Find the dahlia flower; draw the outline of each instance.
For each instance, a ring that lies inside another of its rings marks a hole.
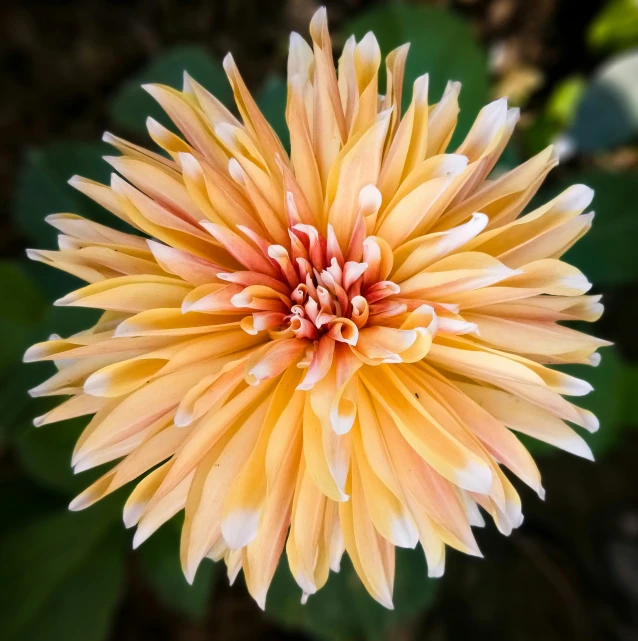
[[[181,563],[190,582],[203,558],[224,559],[232,581],[242,568],[248,589],[261,607],[283,550],[304,600],[323,586],[345,552],[371,596],[391,608],[395,547],[422,546],[432,578],[443,574],[446,546],[480,556],[471,527],[484,525],[483,510],[506,536],[522,522],[521,501],[504,468],[543,496],[538,467],[515,433],[522,433],[590,459],[590,448],[568,423],[594,432],[596,417],[563,397],[586,395],[591,385],[552,367],[567,363],[598,364],[597,350],[605,342],[561,325],[562,321],[595,321],[602,312],[599,296],[586,296],[590,282],[559,257],[591,226],[591,189],[578,184],[532,212],[521,214],[557,160],[551,147],[498,178],[491,173],[520,115],[501,98],[482,109],[460,148],[447,150],[458,117],[459,82],[450,82],[437,103],[430,100],[427,74],[415,80],[408,109],[400,113],[407,44],[386,57],[387,87],[379,94],[380,49],[373,34],[347,40],[335,70],[324,8],[310,22],[310,43],[293,32],[290,42],[286,115],[291,142],[289,155],[259,110],[230,55],[224,60],[239,119],[187,74],[182,92],[158,84],[145,87],[171,117],[182,137],[149,118],[148,130],[160,154],[105,134],[121,155],[106,158],[116,171],[109,186],[74,176],[69,183],[134,228],[127,234],[65,212],[47,218],[60,233],[58,251],[30,250],[30,257],[66,271],[89,283],[55,303],[104,310],[94,327],[66,338],[55,336],[28,349],[25,361],[53,360],[58,373],[31,391],[34,396],[66,395],[70,398],[34,422],[38,425],[93,414],[72,455],[75,472],[119,461],[70,504],[77,511],[137,479],[123,512],[125,525],[136,528],[134,547],[183,509]]]

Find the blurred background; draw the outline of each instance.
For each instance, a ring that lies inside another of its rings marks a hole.
[[[638,182],[638,0],[443,0],[427,2],[373,2],[341,0],[326,1],[336,51],[348,35],[374,30],[384,52],[411,40],[406,82],[429,70],[432,102],[436,102],[449,78],[462,81],[460,133],[464,133],[482,105],[503,94],[523,110],[519,129],[495,171],[503,172],[553,142],[562,158],[538,197],[544,201],[569,184],[583,182],[596,189],[594,227],[567,257],[586,273],[604,296],[606,312],[595,333],[615,342],[596,369],[577,371],[597,388],[583,403],[598,414],[602,428],[588,440],[598,460],[595,464],[529,443],[541,467],[548,498],[544,503],[520,486],[527,520],[510,538],[501,537],[491,525],[477,534],[485,560],[450,553],[445,577],[429,581],[420,550],[398,553],[394,612],[384,610],[368,597],[347,563],[304,608],[283,561],[262,613],[248,596],[241,577],[230,587],[222,567],[205,562],[192,588],[182,578],[178,559],[179,521],[169,522],[135,553],[121,520],[121,492],[82,513],[67,512],[68,501],[101,471],[71,475],[70,454],[83,420],[34,428],[31,420],[51,406],[47,399],[30,399],[25,391],[47,377],[46,367],[20,364],[25,346],[54,332],[64,335],[88,326],[92,316],[84,310],[52,308],[51,301],[76,286],[73,278],[25,260],[25,247],[53,248],[56,234],[42,220],[52,212],[75,212],[109,223],[109,216],[65,184],[75,172],[105,182],[110,172],[100,157],[110,149],[99,141],[105,129],[146,145],[145,116],[163,117],[139,84],[151,81],[180,86],[183,68],[228,104],[230,93],[219,61],[231,50],[259,103],[283,139],[287,40],[291,29],[307,35],[307,25],[318,4],[312,0],[146,0],[121,2],[5,0],[0,13],[0,290],[0,630],[5,641],[192,641],[209,640],[464,641],[469,638],[526,641],[638,640]]]

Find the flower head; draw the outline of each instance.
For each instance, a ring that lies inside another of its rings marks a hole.
[[[551,148],[498,178],[490,175],[515,126],[519,112],[500,99],[485,107],[459,149],[448,151],[458,114],[459,83],[451,82],[438,102],[430,103],[427,74],[416,80],[407,112],[400,114],[407,45],[386,56],[387,88],[381,96],[377,85],[381,56],[375,36],[347,40],[335,71],[324,9],[311,20],[311,46],[298,34],[291,35],[286,115],[291,139],[290,156],[253,101],[230,55],[224,61],[240,119],[187,75],[182,92],[158,85],[147,86],[183,135],[179,137],[149,118],[148,132],[164,153],[152,152],[107,134],[121,156],[106,158],[116,171],[109,187],[75,176],[70,183],[131,226],[134,233],[120,232],[71,214],[54,214],[48,221],[60,231],[58,251],[31,251],[29,255],[89,282],[55,304],[103,309],[96,326],[67,338],[54,337],[29,349],[25,360],[53,360],[59,372],[32,391],[34,395],[70,395],[69,399],[36,421],[36,425],[93,414],[72,455],[76,472],[119,461],[70,505],[79,510],[136,479],[123,513],[126,526],[136,526],[135,547],[175,514],[185,510],[180,559],[190,581],[203,558],[224,559],[232,580],[243,567],[249,591],[261,606],[284,547],[292,574],[306,597],[321,588],[346,551],[371,596],[391,608],[395,547],[423,547],[431,577],[443,574],[446,545],[478,556],[471,526],[483,525],[482,508],[505,535],[522,522],[520,499],[504,468],[543,495],[538,469],[514,432],[530,435],[581,456],[592,457],[586,443],[567,423],[595,431],[596,418],[563,397],[587,394],[591,386],[550,366],[566,363],[597,363],[596,349],[606,343],[563,326],[561,321],[596,321],[603,308],[582,273],[559,258],[591,225],[591,190],[578,184],[531,213],[521,214],[557,160]]]

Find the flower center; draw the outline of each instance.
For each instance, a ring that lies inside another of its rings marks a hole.
[[[278,313],[253,312],[253,330],[266,329],[294,334],[298,338],[315,340],[326,334],[338,341],[356,345],[360,328],[375,322],[375,315],[387,316],[405,312],[405,305],[384,300],[399,293],[399,287],[391,281],[383,280],[381,249],[375,237],[362,238],[350,245],[345,256],[329,226],[327,239],[312,225],[296,224],[290,230],[290,250],[281,245],[268,245],[267,256],[278,266],[281,276],[278,294],[285,311]]]

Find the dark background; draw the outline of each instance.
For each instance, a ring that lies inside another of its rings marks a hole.
[[[41,222],[44,215],[58,211],[96,212],[64,184],[73,172],[106,180],[109,171],[100,163],[102,132],[107,130],[148,145],[140,124],[150,105],[137,88],[141,80],[177,83],[183,67],[224,99],[229,95],[220,76],[219,60],[231,50],[246,80],[277,128],[282,124],[288,32],[304,33],[318,4],[310,0],[269,0],[96,2],[5,1],[0,12],[0,272],[2,350],[0,364],[0,636],[10,641],[175,641],[273,639],[448,641],[474,640],[638,640],[638,342],[636,331],[638,312],[638,52],[638,4],[633,0],[446,0],[408,3],[341,0],[326,3],[336,51],[349,34],[372,24],[381,43],[400,44],[402,34],[420,44],[412,52],[418,72],[431,71],[431,82],[440,87],[449,79],[463,79],[469,92],[466,105],[481,105],[496,95],[508,94],[523,110],[520,126],[499,170],[503,171],[557,140],[570,149],[549,179],[542,198],[573,182],[586,182],[596,189],[594,230],[569,256],[604,294],[607,310],[595,333],[614,341],[596,370],[581,373],[597,387],[587,405],[598,413],[603,427],[588,440],[598,459],[595,464],[534,445],[548,497],[544,503],[521,487],[526,523],[507,539],[490,525],[477,536],[486,559],[478,560],[450,552],[445,577],[436,581],[427,580],[421,552],[400,553],[393,614],[382,610],[362,591],[348,566],[302,609],[283,560],[263,614],[248,596],[241,577],[230,588],[223,567],[206,566],[191,589],[180,575],[177,556],[179,523],[169,523],[134,554],[118,514],[124,497],[119,494],[81,514],[69,514],[64,507],[72,496],[89,483],[90,472],[73,478],[68,467],[72,444],[82,426],[71,421],[34,430],[30,420],[44,411],[42,403],[27,399],[26,391],[47,373],[19,362],[26,345],[51,333],[74,331],[86,324],[80,314],[71,318],[50,307],[50,300],[74,286],[74,280],[25,263],[26,246],[52,247],[56,237]]]

